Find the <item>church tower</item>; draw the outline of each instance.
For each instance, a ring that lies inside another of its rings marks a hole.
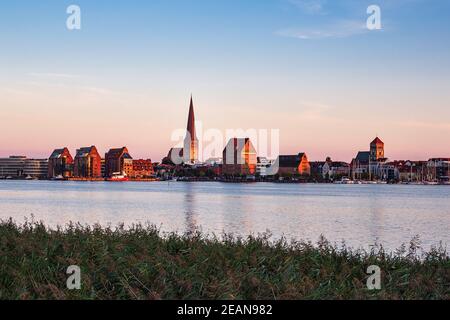
[[[385,158],[384,153],[384,142],[380,139],[377,137],[371,142],[370,147],[370,160],[375,162],[376,161],[380,160],[378,159],[383,159]]]
[[[191,95],[189,111],[186,136],[184,141],[183,156],[184,162],[193,164],[198,162],[198,140],[196,135],[194,110],[193,99]]]

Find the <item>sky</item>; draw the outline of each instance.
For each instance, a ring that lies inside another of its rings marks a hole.
[[[186,126],[190,94],[194,99],[196,117],[204,129],[279,130],[281,154],[306,152],[311,160],[323,160],[328,156],[335,160],[350,161],[359,150],[366,150],[376,134],[385,142],[386,156],[392,159],[424,159],[450,156],[450,2],[446,0],[155,0],[148,1],[126,0],[31,1],[17,0],[0,2],[0,156],[21,155],[38,158],[48,157],[53,149],[66,146],[74,153],[77,147],[96,145],[102,154],[112,147],[127,146],[133,158],[148,158],[159,161],[175,143],[171,138],[173,132]],[[81,10],[81,30],[70,30],[66,28],[67,6],[77,4]],[[373,4],[380,6],[382,30],[366,29],[367,7]]]

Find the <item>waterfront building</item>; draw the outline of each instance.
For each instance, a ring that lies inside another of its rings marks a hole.
[[[3,178],[15,178],[22,177],[24,174],[24,168],[26,157],[24,156],[11,156],[8,158],[0,158],[0,177]]]
[[[321,181],[325,178],[324,173],[324,167],[326,162],[324,161],[312,161],[314,162],[310,162],[310,165],[311,177],[317,181]]]
[[[440,182],[449,182],[450,180],[450,158],[433,158],[428,160],[427,165],[427,180],[429,181]]]
[[[8,158],[0,158],[0,178],[38,178],[45,179],[48,175],[48,159],[29,159],[24,156],[11,156]]]
[[[256,170],[256,174],[262,177],[267,177],[265,176],[273,175],[271,171],[272,171],[271,168],[274,163],[274,161],[272,160],[270,160],[265,157],[257,157],[257,163]]]
[[[282,177],[297,176],[309,176],[311,173],[311,169],[308,158],[306,153],[300,153],[296,155],[280,155],[275,163],[278,164],[278,175]]]
[[[153,177],[155,174],[154,170],[154,166],[151,160],[149,159],[146,160],[142,159],[138,159],[140,160],[133,160],[132,162],[133,168],[133,172],[131,176],[133,178],[146,178]]]
[[[370,151],[360,151],[354,159],[353,158],[350,167],[351,175],[353,179],[387,179],[385,165],[388,159],[385,157],[384,146],[384,142],[380,138],[376,137],[370,144]]]
[[[44,179],[48,177],[48,159],[25,159],[24,165],[23,174],[26,178],[35,178]]]
[[[255,175],[256,173],[257,157],[256,150],[253,145],[249,138],[231,138],[223,151],[223,157],[222,174],[227,175],[241,176],[246,175]]]
[[[386,163],[385,166],[393,167],[394,173],[391,179],[387,180],[394,180],[402,182],[423,182],[426,178],[427,166],[427,162],[425,161],[398,160]]]
[[[105,170],[104,177],[111,177],[114,175],[120,175],[133,176],[133,160],[129,153],[128,149],[125,147],[120,148],[114,148],[109,150],[105,155]]]
[[[370,160],[374,162],[376,162],[385,158],[384,155],[384,143],[380,138],[376,137],[370,144]]]
[[[97,150],[95,146],[85,147],[76,150],[76,155],[74,161],[74,176],[78,178],[101,178],[101,157]]]
[[[332,179],[338,179],[344,177],[349,177],[350,175],[350,164],[347,163],[342,161],[332,161],[331,158],[327,158],[322,168],[322,172],[323,178],[329,177],[327,178]]]
[[[48,178],[53,178],[60,177],[67,178],[73,176],[73,165],[74,161],[72,156],[67,148],[65,147],[60,149],[55,149],[50,156],[48,162],[48,172],[47,174]]]
[[[195,164],[199,160],[198,155],[198,140],[196,134],[195,119],[193,99],[191,95],[189,111],[187,126],[186,135],[184,142],[183,155],[183,159],[186,164]]]

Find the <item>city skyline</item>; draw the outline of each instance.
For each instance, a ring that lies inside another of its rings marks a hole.
[[[347,1],[343,2],[287,0],[237,2],[233,1],[199,1],[188,4],[181,1],[153,1],[149,4],[118,1],[112,6],[104,2],[77,1],[82,13],[82,30],[69,32],[65,27],[67,1],[57,5],[49,1],[27,4],[26,10],[18,2],[3,5],[0,15],[0,39],[2,43],[0,89],[3,121],[0,130],[0,156],[23,155],[35,158],[46,158],[55,147],[66,146],[72,151],[82,146],[96,145],[102,154],[114,146],[127,146],[137,158],[162,159],[173,144],[170,139],[172,130],[185,128],[187,96],[194,94],[197,119],[203,122],[204,129],[280,129],[280,154],[295,154],[304,150],[312,161],[331,157],[337,160],[350,161],[358,150],[366,150],[367,140],[378,135],[387,141],[386,154],[391,159],[425,159],[448,156],[449,115],[450,94],[446,89],[450,83],[449,44],[442,39],[448,38],[449,23],[443,12],[450,10],[450,4],[440,1],[432,3],[418,0],[378,1],[382,11],[383,30],[370,31],[359,28],[367,18],[366,9],[371,1]]]

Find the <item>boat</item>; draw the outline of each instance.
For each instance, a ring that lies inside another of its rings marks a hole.
[[[52,178],[51,180],[56,181],[61,181],[66,179],[61,175],[59,175],[57,176]]]
[[[354,184],[356,183],[352,180],[348,178],[341,178],[343,179],[334,182],[334,184]]]
[[[122,182],[129,181],[129,179],[126,175],[126,174],[117,173],[113,173],[111,177],[106,179],[106,181],[115,182]]]

